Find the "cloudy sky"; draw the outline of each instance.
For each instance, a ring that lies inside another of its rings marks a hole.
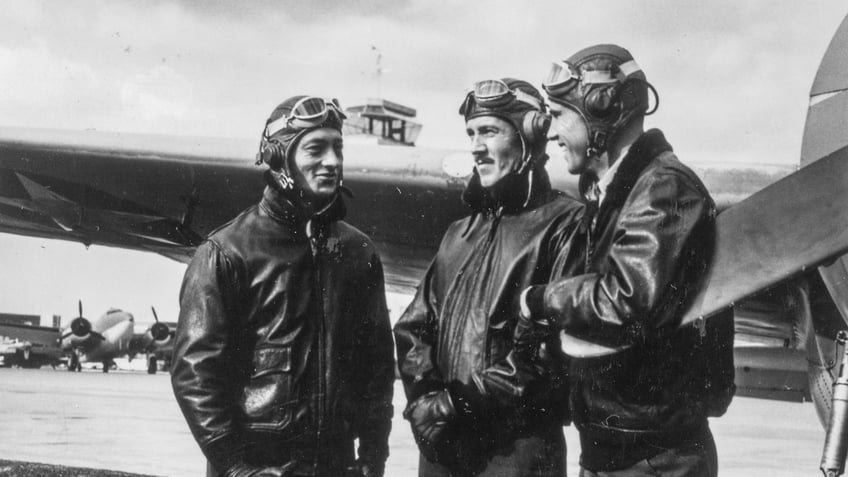
[[[302,93],[336,96],[347,106],[377,95],[415,107],[424,126],[419,146],[465,147],[463,127],[456,110],[470,84],[482,78],[514,76],[539,84],[549,64],[593,43],[612,42],[628,47],[660,94],[660,109],[647,123],[662,128],[684,161],[797,164],[809,90],[818,64],[836,28],[848,12],[844,0],[796,1],[535,1],[370,1],[330,0],[261,2],[39,1],[0,1],[3,13],[0,24],[0,125],[211,136],[256,137],[270,109],[287,96]],[[74,315],[77,297],[83,299],[90,314],[98,314],[111,305],[125,307],[146,321],[153,304],[163,317],[173,318],[177,311],[176,299],[183,266],[151,255],[0,235],[0,312]],[[382,75],[376,74],[379,56]]]

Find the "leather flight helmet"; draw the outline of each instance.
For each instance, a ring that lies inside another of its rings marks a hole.
[[[599,44],[581,50],[564,61],[554,63],[543,85],[550,101],[574,110],[582,116],[589,130],[590,144],[590,153],[599,154],[605,151],[611,138],[634,119],[655,112],[659,99],[655,89],[648,82],[645,75],[628,50],[614,44]],[[654,108],[649,111],[648,89],[655,97]]]

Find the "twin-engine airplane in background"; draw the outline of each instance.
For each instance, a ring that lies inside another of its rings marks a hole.
[[[848,46],[848,18],[835,33],[814,81],[804,136],[800,171],[782,167],[693,165],[720,206],[718,248],[707,285],[682,325],[703,327],[716,310],[733,307],[737,328],[737,394],[799,401],[812,398],[824,424],[830,419],[832,386],[842,347],[836,338],[848,325],[848,225],[844,210],[848,199]],[[151,251],[186,263],[205,236],[259,200],[263,187],[262,170],[252,164],[257,144],[253,141],[112,133],[0,128],[0,232]],[[471,153],[410,147],[407,134],[414,110],[383,101],[347,111],[367,135],[376,133],[379,145],[359,145],[349,133],[345,140],[345,183],[354,193],[347,219],[373,238],[381,252],[390,289],[412,293],[433,255],[448,224],[467,213],[459,197],[471,172]],[[567,175],[563,164],[555,159],[548,163],[554,187],[576,195],[576,178]],[[98,327],[92,324],[85,342],[96,342]]]
[[[154,308],[151,307],[155,323],[139,334],[135,332],[135,320],[131,313],[118,309],[111,309],[92,322],[83,316],[82,301],[79,301],[79,316],[73,319],[61,337],[61,348],[70,355],[68,371],[81,371],[83,362],[101,362],[104,374],[114,365],[115,358],[126,356],[130,360],[139,354],[145,354],[147,361],[148,374],[154,374],[157,370],[158,362],[161,358],[168,369],[172,352],[171,340],[176,324],[160,322]]]
[[[4,355],[4,366],[16,365],[27,368],[39,367],[46,364],[54,365],[64,361],[69,371],[81,371],[83,362],[102,363],[102,369],[105,374],[115,363],[115,358],[126,357],[130,360],[143,353],[146,357],[148,373],[155,374],[161,360],[165,369],[169,369],[172,352],[171,340],[176,324],[159,322],[155,309],[151,307],[155,323],[140,333],[135,333],[135,320],[132,314],[119,309],[111,309],[93,321],[84,317],[82,304],[80,300],[79,314],[64,331],[57,328],[35,326],[0,324],[0,336],[15,337],[15,342],[5,346],[15,352]]]

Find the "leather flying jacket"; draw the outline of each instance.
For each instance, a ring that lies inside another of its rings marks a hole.
[[[489,420],[495,431],[506,433],[506,419],[520,432],[532,430],[534,424],[544,420],[559,425],[566,416],[564,374],[545,367],[525,367],[511,356],[513,331],[519,312],[519,295],[526,286],[548,282],[554,259],[576,229],[584,207],[576,200],[552,189],[545,168],[534,166],[531,173],[504,178],[494,197],[481,187],[476,173],[463,197],[473,214],[451,224],[413,300],[394,327],[400,372],[409,402],[430,391],[458,385],[476,394],[486,414],[478,423]],[[469,433],[480,433],[479,429],[468,429]]]
[[[341,220],[345,207],[339,196],[322,212],[312,217],[270,182],[261,201],[210,235],[193,256],[186,272],[180,296],[181,310],[174,345],[172,382],[177,401],[197,442],[214,467],[222,473],[236,464],[283,465],[300,475],[338,475],[337,470],[351,464],[354,438],[359,438],[359,458],[382,468],[388,453],[388,435],[391,427],[394,366],[391,331],[385,299],[382,266],[377,251],[367,236]],[[264,455],[276,455],[282,462],[254,462]]]
[[[572,418],[580,429],[583,454],[580,464],[591,470],[611,470],[629,466],[683,436],[697,433],[706,426],[706,417],[723,415],[734,393],[733,330],[732,315],[707,320],[705,328],[678,329],[679,320],[702,283],[715,243],[715,205],[703,184],[691,170],[679,162],[660,130],[650,130],[638,138],[622,161],[597,211],[584,222],[579,238],[583,243],[567,250],[573,255],[559,263],[582,262],[584,274],[568,275],[528,292],[528,304],[535,316],[545,315],[571,335],[610,345],[634,344],[629,350],[607,357],[571,360]],[[589,181],[580,181],[585,190]]]

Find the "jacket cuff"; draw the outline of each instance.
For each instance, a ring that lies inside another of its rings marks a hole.
[[[446,388],[453,404],[459,420],[472,420],[479,417],[485,413],[485,409],[484,396],[477,390],[476,386],[467,386],[458,381],[451,381]]]
[[[525,289],[521,296],[521,305],[522,314],[529,312],[530,316],[525,318],[536,320],[547,319],[549,318],[545,314],[544,294],[546,289],[546,285],[535,285]]]
[[[368,412],[371,418],[363,423],[362,428],[357,433],[359,440],[359,445],[357,453],[360,459],[364,462],[375,465],[384,463],[389,454],[388,437],[391,431],[392,426],[393,408],[390,404],[386,406],[375,406]]]
[[[229,469],[245,462],[245,443],[236,434],[224,434],[202,445],[201,449],[208,460],[212,465],[220,474],[225,475]]]

